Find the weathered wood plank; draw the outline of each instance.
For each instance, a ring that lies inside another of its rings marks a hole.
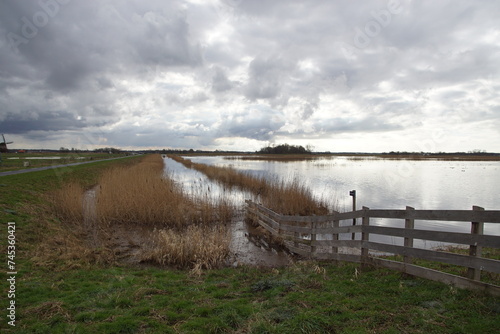
[[[500,223],[500,210],[486,210],[482,211],[466,210],[414,210],[411,218],[417,220],[431,220],[475,222],[496,223]],[[259,204],[249,201],[245,201],[250,205],[257,207],[272,216],[276,215],[275,217],[281,216],[284,221],[311,222],[323,222],[337,220],[344,220],[356,218],[362,218],[363,214],[363,210],[352,211],[343,213],[336,213],[324,216],[295,216],[281,215]],[[371,209],[367,211],[370,218],[379,218],[402,219],[408,218],[406,210]]]
[[[362,259],[367,259],[369,255],[369,250],[366,246],[365,248],[365,243],[369,243],[369,234],[366,230],[366,226],[368,228],[370,219],[369,214],[370,209],[367,207],[363,207],[364,214],[362,218],[362,222],[363,230],[361,238],[362,239],[361,248],[361,255]]]
[[[338,220],[334,220],[332,223],[332,230],[335,230],[339,228],[339,222]],[[339,240],[339,236],[338,232],[333,232],[332,237],[333,241],[337,241]],[[334,246],[332,246],[331,249],[333,253],[338,253],[338,247]]]
[[[345,247],[360,248],[362,244],[360,240],[313,240],[315,241],[311,241],[311,245],[321,247],[319,246],[330,247],[328,246],[337,247]]]
[[[306,250],[299,247],[296,247],[289,245],[287,247],[289,250],[290,251],[294,253],[305,257],[309,257],[311,254],[311,253],[310,249]]]
[[[275,229],[278,229],[279,227],[279,223],[267,216],[261,212],[256,210],[252,210],[251,208],[251,212],[255,214],[261,220],[265,222],[271,226]]]
[[[277,235],[277,230],[266,224],[262,222],[260,222],[260,226],[261,226],[268,231],[274,235]]]
[[[329,227],[317,228],[311,231],[312,234],[338,234],[357,233],[361,233],[362,231],[362,225],[358,225],[354,226],[350,226],[335,227]]]
[[[413,232],[414,226],[414,219],[410,217],[412,217],[415,209],[413,207],[407,206],[406,209],[407,213],[407,217],[405,220],[405,229],[411,232]],[[407,247],[413,247],[414,235],[411,233],[406,237],[404,239],[404,246]],[[413,259],[409,256],[405,256],[404,258],[404,262],[407,263],[412,263]]]
[[[287,223],[283,222],[282,223],[281,228],[283,231],[300,233],[307,234],[311,234],[311,228],[309,227],[298,226],[288,225]]]
[[[470,245],[476,244],[485,247],[491,247],[498,248],[500,245],[500,236],[484,235],[473,235],[465,233],[440,231],[422,230],[408,230],[401,228],[397,228],[381,226],[368,226],[366,229],[368,233],[373,234],[401,237],[410,237],[417,239],[452,243]]]
[[[418,266],[379,258],[370,258],[367,263],[377,266],[385,267],[394,270],[400,271],[418,277],[441,282],[447,284],[453,285],[460,288],[473,289],[487,292],[493,295],[500,296],[500,287],[495,285],[489,284],[450,274],[431,269]]]
[[[402,246],[391,245],[364,241],[362,247],[371,249],[405,256],[409,256],[427,260],[441,262],[466,267],[479,269],[497,273],[500,273],[500,261],[496,260],[481,258],[476,258],[464,255],[428,250],[424,249],[410,248]]]
[[[480,222],[471,222],[471,235],[482,235],[484,231],[484,223]],[[476,244],[474,245],[470,245],[469,252],[469,256],[476,257],[480,258],[482,253],[482,247]],[[468,268],[468,278],[473,279],[479,281],[480,279],[481,270],[476,268]],[[484,211],[484,208],[475,206],[473,208],[474,211]]]
[[[289,225],[288,223],[282,222],[281,229],[284,231],[301,233],[314,234],[335,234],[354,233],[358,233],[362,232],[362,225],[352,226],[348,226],[335,228],[331,227],[316,228],[311,230],[311,227],[306,227]]]
[[[461,221],[470,222],[472,221],[494,223],[500,223],[500,211],[494,210],[477,211],[469,210],[415,210],[411,218],[418,220],[431,220],[454,221]],[[407,214],[406,210],[393,210],[373,209],[368,211],[371,218],[380,218],[403,219],[407,219]]]

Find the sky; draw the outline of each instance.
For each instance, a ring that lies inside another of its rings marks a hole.
[[[285,143],[312,147],[314,151],[349,152],[387,152],[391,151],[462,152],[477,150],[500,153],[500,2],[485,0],[400,1],[294,0],[273,1],[255,0],[107,0],[95,1],[73,0],[0,0],[0,133],[4,133],[10,149],[61,148],[93,149],[103,147],[140,150],[163,148],[213,150],[255,151],[265,146]]]

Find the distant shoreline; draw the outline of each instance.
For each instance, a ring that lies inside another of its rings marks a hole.
[[[454,161],[500,161],[500,154],[496,153],[473,154],[465,153],[319,153],[297,154],[274,154],[252,153],[234,153],[212,152],[190,152],[186,153],[178,153],[176,154],[187,156],[223,156],[227,159],[242,160],[273,160],[280,161],[303,160],[312,160],[320,158],[339,157],[346,157],[360,160],[373,158],[393,160],[431,160]]]

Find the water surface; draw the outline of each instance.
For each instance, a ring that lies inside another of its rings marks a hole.
[[[185,157],[195,162],[219,166],[230,166],[238,170],[271,178],[277,177],[287,180],[297,178],[306,184],[316,197],[324,199],[339,211],[350,211],[352,207],[352,199],[349,195],[350,190],[357,190],[357,208],[364,206],[374,209],[404,209],[408,206],[424,210],[470,210],[474,204],[489,210],[500,210],[500,161],[454,161],[432,160],[393,160],[377,158],[355,159],[344,157],[319,158],[315,160],[285,162],[275,161],[226,159],[220,156]],[[470,232],[470,222],[416,221],[415,228],[420,229],[443,230],[459,232]],[[371,219],[371,224],[378,225],[404,227],[404,220]],[[485,234],[500,235],[500,224],[485,224]],[[441,244],[416,240],[415,246],[425,248],[435,247]],[[386,237],[385,242],[402,245],[402,238]],[[381,237],[372,235],[370,241]]]

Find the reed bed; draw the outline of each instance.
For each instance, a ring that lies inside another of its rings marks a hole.
[[[323,215],[329,212],[327,204],[323,201],[315,199],[309,189],[298,179],[293,179],[290,183],[280,179],[269,180],[263,177],[259,177],[240,172],[230,167],[217,167],[193,162],[176,155],[169,155],[169,157],[189,168],[192,168],[201,172],[211,179],[220,182],[226,186],[235,187],[249,191],[260,197],[262,204],[271,209],[279,213],[287,215]]]
[[[227,236],[226,225],[233,217],[233,209],[224,198],[219,200],[189,196],[170,178],[163,171],[163,161],[159,155],[151,155],[143,158],[141,162],[131,166],[117,167],[104,171],[100,176],[96,188],[95,212],[95,219],[88,220],[88,204],[84,199],[84,189],[75,183],[66,184],[52,196],[54,212],[67,227],[75,228],[78,233],[86,233],[86,239],[100,239],[87,243],[87,247],[96,247],[110,249],[114,247],[111,240],[125,233],[132,234],[150,230],[140,246],[142,250],[140,260],[165,265],[173,265],[179,267],[195,267],[212,268],[223,264],[223,260],[229,253],[229,240]]]
[[[49,195],[49,199],[52,203],[52,208],[57,217],[62,221],[66,223],[71,223],[81,221],[83,220],[84,208],[82,204],[84,197],[84,189],[78,182],[70,182],[65,184],[59,189]]]
[[[211,224],[228,221],[228,208],[226,202],[208,204],[206,200],[187,196],[182,189],[163,173],[163,162],[159,156],[155,155],[146,157],[142,163],[128,168],[121,168],[108,171],[101,176],[99,183],[97,206],[97,215],[102,223],[108,225],[119,224],[146,225],[156,227],[182,228],[193,223],[209,225]]]
[[[181,231],[173,229],[165,229],[154,231],[151,245],[142,255],[142,261],[153,262],[163,265],[170,265],[203,269],[211,269],[220,266],[225,260],[229,253],[227,245],[229,244],[229,236],[227,230],[222,226],[204,226],[192,225]]]

